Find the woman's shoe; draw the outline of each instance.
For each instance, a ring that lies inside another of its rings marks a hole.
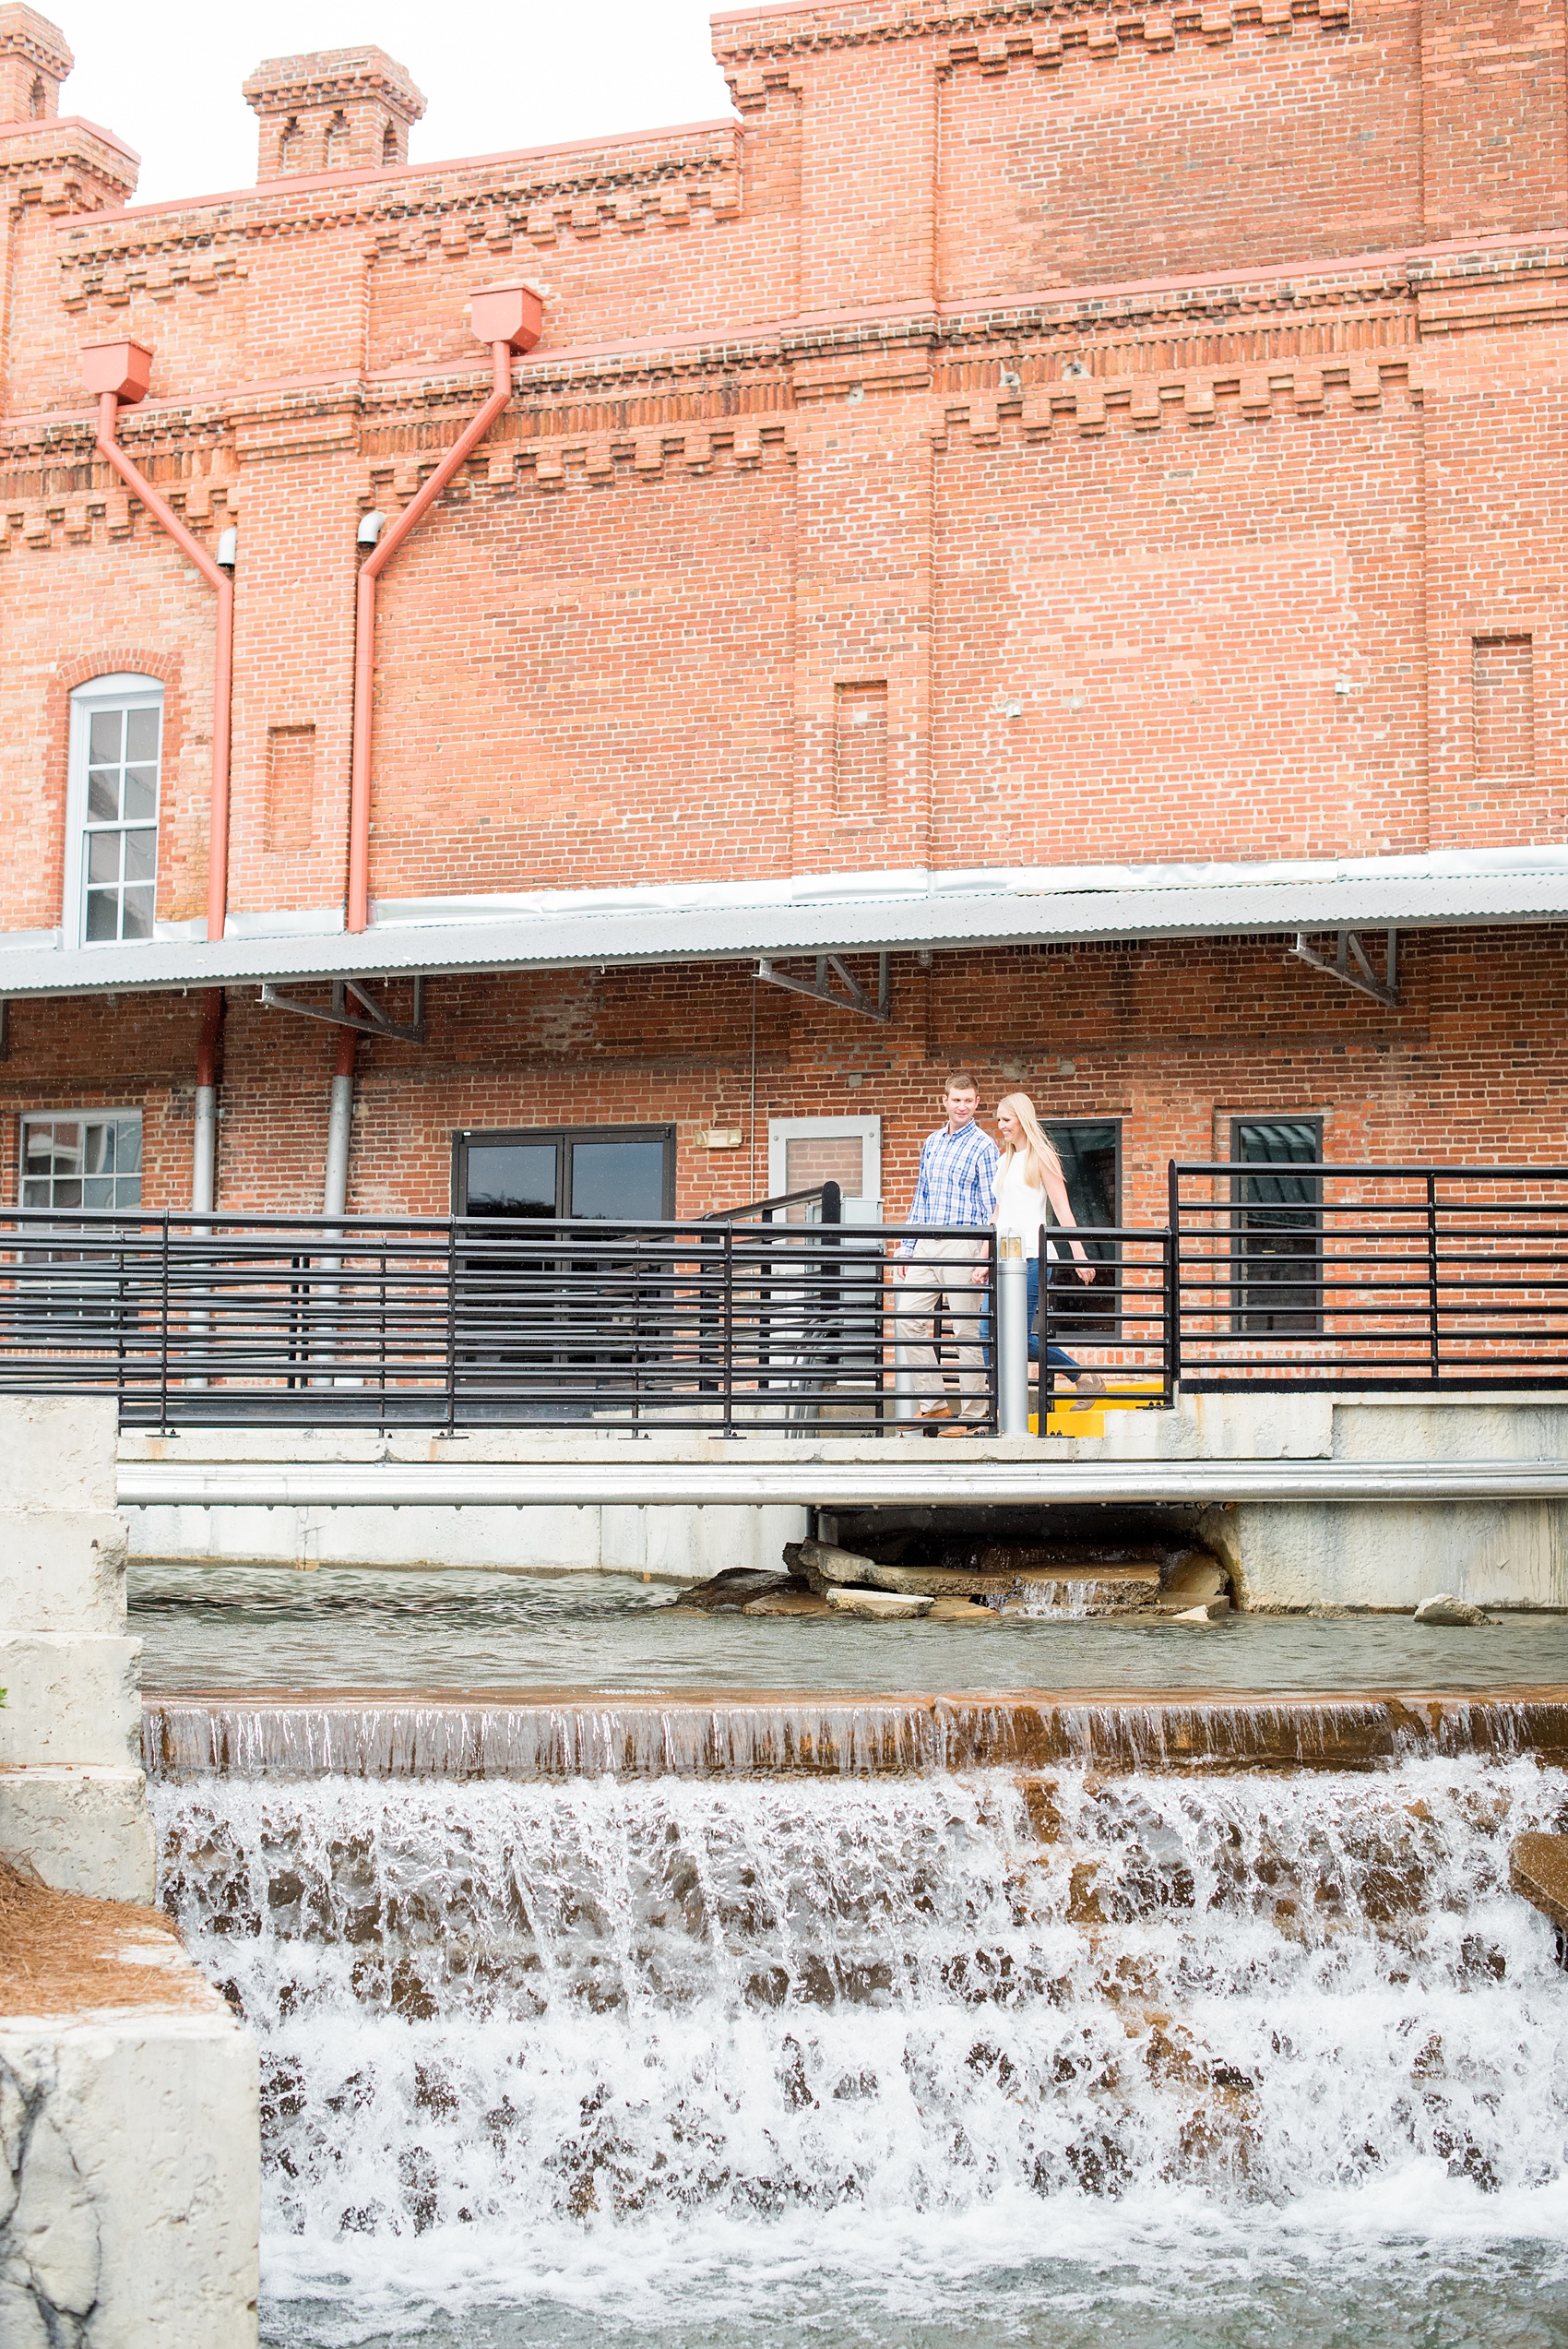
[[[1083,1405],[1089,1398],[1103,1396],[1106,1391],[1106,1381],[1100,1374],[1090,1371],[1080,1374],[1075,1381],[1075,1403]]]

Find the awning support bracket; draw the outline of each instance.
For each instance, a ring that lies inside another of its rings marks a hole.
[[[1298,933],[1292,953],[1311,967],[1336,979],[1390,1008],[1400,1005],[1397,979],[1397,929],[1391,927],[1385,933],[1384,978],[1379,979],[1359,933],[1344,927],[1337,932],[1336,955],[1330,960],[1308,944],[1308,934]]]
[[[265,1007],[283,1009],[324,1023],[393,1041],[420,1044],[425,1042],[423,1002],[425,981],[422,974],[413,978],[413,1021],[404,1025],[389,1019],[360,978],[343,978],[332,982],[331,1008],[304,1003],[267,983],[261,987],[261,1002]]]
[[[809,981],[780,972],[770,959],[759,960],[755,975],[760,983],[771,984],[826,1007],[853,1013],[885,1024],[890,1019],[890,953],[885,948],[878,953],[878,991],[874,1002],[848,968],[845,958],[832,952],[815,957],[815,981]]]

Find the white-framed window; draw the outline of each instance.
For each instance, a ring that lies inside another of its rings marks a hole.
[[[78,1113],[44,1112],[25,1114],[21,1118],[19,1205],[67,1214],[76,1210],[125,1210],[140,1209],[142,1195],[142,1119],[140,1111],[99,1110]]]
[[[839,1183],[846,1222],[874,1222],[880,1219],[881,1184],[881,1119],[875,1115],[835,1117],[770,1118],[768,1129],[768,1195],[780,1197],[832,1180]]]
[[[164,687],[153,678],[129,673],[101,676],[75,689],[71,696],[70,737],[64,928],[69,945],[87,945],[153,938],[154,931]]]

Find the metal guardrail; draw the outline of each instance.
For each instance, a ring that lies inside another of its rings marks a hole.
[[[1174,1248],[1170,1376],[1187,1391],[1247,1390],[1285,1385],[1310,1389],[1410,1390],[1545,1389],[1568,1385],[1568,1169],[1172,1163],[1168,1182]]]
[[[720,1437],[753,1431],[880,1433],[949,1392],[954,1341],[980,1341],[994,1284],[994,1239],[973,1232],[931,1234],[981,1242],[980,1280],[937,1333],[942,1358],[921,1373],[899,1367],[912,1300],[888,1253],[906,1230],[739,1217],[686,1223],[445,1218],[384,1221],[14,1212],[0,1226],[0,1393],[115,1392],[127,1426],[275,1424],[465,1428],[527,1422],[695,1429]],[[995,1349],[982,1346],[968,1401],[980,1428],[997,1426]]]
[[[939,1298],[896,1276],[894,1252],[910,1227],[843,1224],[834,1186],[688,1222],[152,1216],[13,1210],[0,1226],[0,1393],[113,1392],[127,1426],[272,1424],[463,1428],[530,1423],[762,1433],[889,1434],[940,1401],[986,1433],[1026,1425],[1021,1262],[1001,1265],[993,1234],[932,1234],[981,1244],[975,1284],[962,1269]],[[1170,1227],[1083,1230],[1095,1277],[1084,1285],[1071,1260],[1044,1258],[1036,1401],[1042,1433],[1051,1413],[1054,1347],[1102,1380],[1108,1401],[1170,1404],[1176,1392],[1279,1389],[1510,1390],[1568,1387],[1568,1170],[1213,1164],[1171,1164]],[[934,1356],[910,1342],[934,1306]],[[1008,1378],[997,1358],[1008,1332]]]

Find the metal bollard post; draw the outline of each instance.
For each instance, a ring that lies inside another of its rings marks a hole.
[[[1028,1434],[1029,1389],[1027,1262],[1021,1235],[1003,1235],[999,1241],[996,1314],[999,1377],[998,1381],[1000,1431],[1004,1437]]]

